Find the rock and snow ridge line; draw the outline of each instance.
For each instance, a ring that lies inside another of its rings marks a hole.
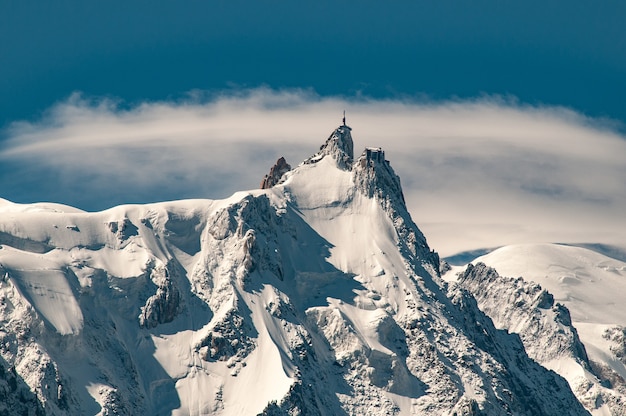
[[[554,244],[526,244],[500,248],[478,258],[456,277],[454,270],[444,276],[445,280],[454,280],[474,294],[482,311],[491,317],[497,327],[519,334],[529,355],[538,362],[564,376],[581,402],[594,415],[626,414],[626,361],[624,352],[626,348],[625,333],[626,320],[623,315],[623,308],[616,308],[626,293],[626,263],[582,247]],[[523,276],[514,278],[500,276],[494,269],[486,267],[483,262],[510,276]]]
[[[496,329],[490,319],[478,309],[475,299],[460,286],[447,286],[439,276],[439,259],[407,212],[399,179],[380,150],[368,149],[355,162],[350,128],[341,125],[313,157],[286,173],[271,188],[238,193],[223,201],[198,200],[118,207],[98,213],[85,213],[59,207],[0,205],[0,260],[4,277],[0,284],[0,374],[0,392],[25,399],[0,404],[0,410],[53,414],[210,414],[225,415],[258,414],[436,414],[535,415],[588,414],[574,397],[565,380],[529,359],[518,337]]]

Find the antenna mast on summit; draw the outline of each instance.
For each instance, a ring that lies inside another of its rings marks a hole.
[[[343,126],[346,126],[346,123],[345,110],[343,112]]]

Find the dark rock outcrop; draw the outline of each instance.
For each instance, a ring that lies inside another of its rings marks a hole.
[[[269,174],[265,175],[265,176],[261,182],[260,187],[262,189],[268,189],[279,183],[282,176],[287,172],[291,170],[291,166],[287,163],[284,157],[280,157],[275,164],[270,170]]]
[[[141,313],[139,317],[140,326],[146,328],[153,328],[160,324],[171,322],[177,315],[180,309],[181,297],[179,292],[173,283],[166,267],[154,267],[150,273],[150,278],[157,287],[156,293],[148,298],[145,304],[141,309]]]

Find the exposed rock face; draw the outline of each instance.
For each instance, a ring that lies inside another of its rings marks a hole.
[[[122,220],[118,221],[112,221],[107,224],[112,233],[114,233],[120,242],[123,242],[129,239],[130,237],[138,235],[138,229],[127,217]]]
[[[275,164],[275,165],[271,167],[269,174],[265,175],[265,176],[261,182],[260,187],[262,189],[268,189],[279,183],[280,180],[285,173],[291,170],[291,166],[287,163],[284,157],[280,157]]]
[[[412,263],[416,264],[421,263],[431,274],[439,276],[440,262],[438,254],[430,249],[425,237],[412,220],[410,214],[407,210],[399,178],[395,173],[388,160],[385,159],[385,152],[380,148],[367,148],[354,163],[352,169],[353,178],[356,188],[370,198],[376,198],[393,222],[400,239],[398,244],[405,257],[412,259]]]
[[[404,206],[405,202],[399,178],[391,167],[389,162],[385,158],[385,152],[380,148],[367,148],[355,163],[355,181],[358,187],[370,197],[376,197],[390,200],[390,203],[399,203]]]
[[[22,415],[35,415],[39,416],[45,414],[36,394],[31,391],[29,387],[17,373],[15,367],[9,367],[4,359],[0,357],[0,414],[3,415],[17,414]]]
[[[230,366],[240,362],[256,347],[254,340],[250,335],[255,333],[254,328],[243,318],[241,313],[236,306],[227,311],[221,321],[217,322],[210,332],[200,342],[195,348],[203,359],[207,361],[225,361],[230,360]]]
[[[304,161],[305,164],[315,163],[323,158],[324,156],[329,155],[335,159],[339,168],[343,170],[351,170],[354,156],[353,141],[351,134],[351,128],[345,125],[344,125],[337,128],[320,148],[320,150],[313,156]]]
[[[558,358],[566,353],[578,362],[585,368],[589,369],[586,351],[579,338],[576,330],[572,325],[569,310],[561,304],[555,303],[552,295],[536,283],[525,281],[521,278],[501,277],[494,269],[479,263],[468,267],[459,277],[458,283],[473,294],[482,310],[491,317],[497,327],[510,329],[519,334],[526,347],[529,356],[539,362],[546,362]]]
[[[593,372],[599,378],[570,377],[569,382],[579,400],[588,410],[593,411],[605,403],[611,410],[612,414],[624,414],[626,407],[624,396],[626,392],[626,384],[622,378],[608,368],[601,368],[595,363],[589,360],[584,346],[580,340],[576,329],[572,324],[569,310],[563,305],[554,301],[553,295],[534,282],[526,281],[521,277],[514,278],[501,276],[495,270],[482,263],[468,265],[465,271],[460,274],[456,283],[472,293],[482,311],[489,316],[497,327],[518,334],[528,355],[537,362],[549,368],[551,363],[568,362],[580,367],[581,372]],[[613,351],[617,359],[621,358],[617,351]],[[610,339],[608,330],[605,334],[606,340]],[[608,390],[605,386],[612,387],[614,391]],[[610,334],[621,334],[617,331]]]
[[[139,316],[139,322],[142,327],[153,328],[159,324],[171,322],[176,316],[180,307],[180,294],[172,282],[167,268],[163,267],[153,267],[150,273],[150,278],[157,287],[156,293],[148,298],[145,304],[141,309],[141,313]]]

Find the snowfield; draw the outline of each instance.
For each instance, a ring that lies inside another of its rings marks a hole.
[[[564,378],[530,358],[520,337],[495,328],[493,321],[479,309],[477,301],[461,284],[448,284],[440,277],[440,261],[406,211],[401,186],[382,149],[368,148],[355,160],[350,127],[343,125],[334,131],[317,153],[283,176],[273,188],[237,193],[224,201],[194,200],[117,207],[93,214],[54,204],[17,205],[0,199],[0,398],[0,413],[18,414],[231,415],[358,415],[589,415]],[[576,339],[555,303],[541,298],[538,304],[549,309],[565,335],[564,345],[574,345]]]
[[[475,260],[496,268],[500,274],[510,276],[520,276],[538,283],[554,295],[556,300],[567,306],[571,313],[573,322],[582,323],[616,325],[626,325],[626,310],[623,306],[626,298],[626,263],[606,256],[585,248],[554,244],[535,244],[531,245],[519,245],[503,247]]]

